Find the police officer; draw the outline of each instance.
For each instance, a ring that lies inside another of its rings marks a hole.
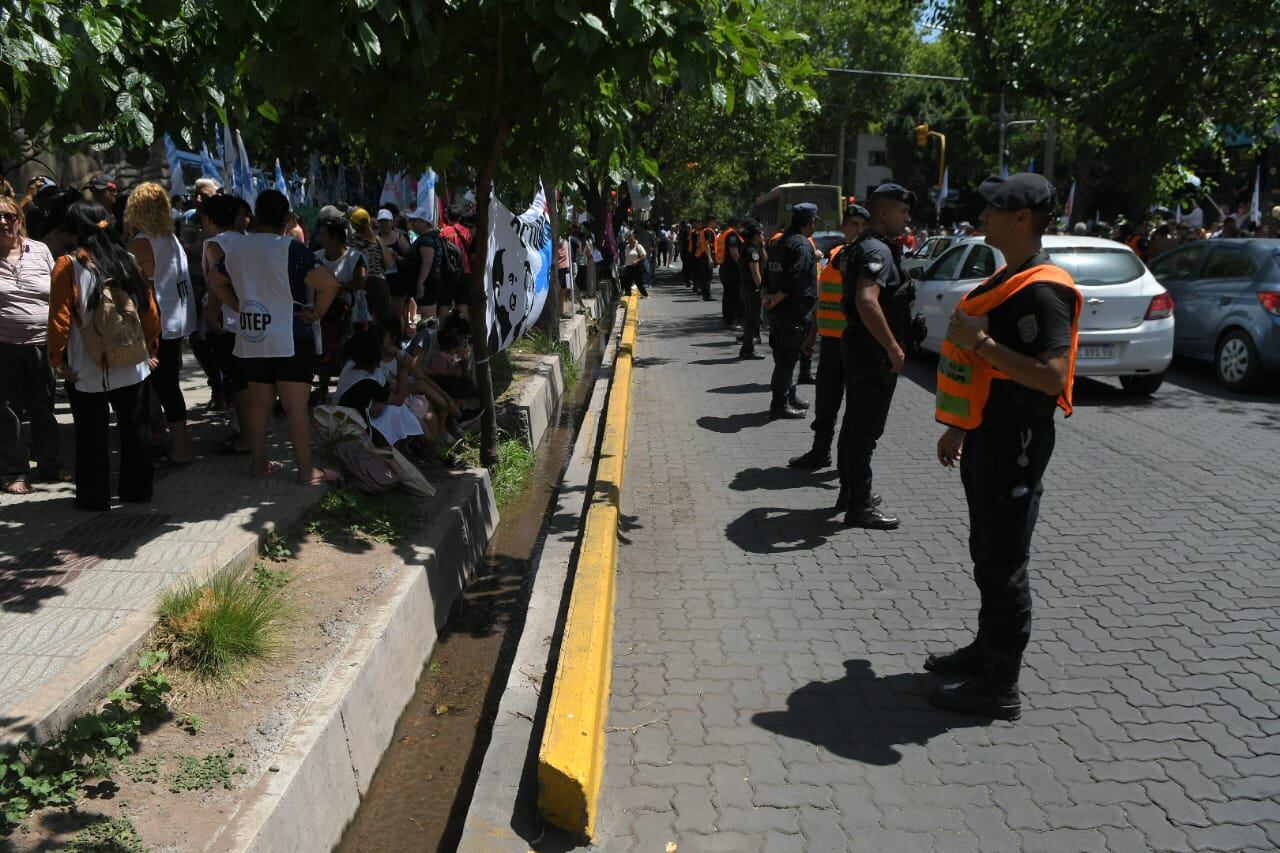
[[[694,263],[695,290],[700,293],[704,301],[712,301],[710,287],[715,268],[715,242],[717,234],[718,218],[712,214],[708,214],[698,231],[694,251]]]
[[[680,223],[677,239],[677,246],[681,263],[681,274],[682,280],[686,287],[692,287],[694,282],[693,271],[692,239],[694,234],[693,222],[685,220]]]
[[[747,222],[743,234],[744,246],[740,254],[740,269],[739,276],[743,321],[742,345],[738,355],[739,360],[760,360],[765,357],[755,352],[755,343],[759,335],[761,315],[761,296],[767,273],[764,232],[760,224],[756,222]]]
[[[817,298],[816,263],[813,247],[808,238],[813,233],[818,217],[816,204],[802,203],[793,206],[790,226],[768,246],[768,273],[767,292],[762,301],[766,310],[770,311],[770,346],[773,352],[774,366],[771,383],[770,419],[803,419],[808,405],[798,400],[795,393],[795,373]]]
[[[830,450],[834,436],[836,420],[844,393],[844,376],[840,348],[840,342],[847,324],[842,305],[842,276],[838,257],[849,244],[856,241],[870,219],[870,213],[862,205],[852,204],[846,207],[841,227],[846,243],[834,248],[826,266],[819,275],[819,301],[804,349],[805,353],[811,353],[815,343],[819,343],[819,359],[816,380],[813,430],[815,434],[812,450],[789,461],[788,467],[811,470],[831,465]]]
[[[900,249],[895,241],[910,221],[910,214],[916,195],[897,184],[887,183],[875,189],[868,199],[869,224],[857,241],[841,252],[842,302],[847,325],[841,341],[846,404],[839,440],[841,492],[837,507],[846,509],[845,525],[884,530],[898,528],[899,518],[882,511],[872,489],[872,455],[884,429],[899,373],[905,361],[904,343],[909,330],[914,287],[900,268]]]
[[[717,259],[720,263],[720,277],[722,288],[722,320],[725,328],[730,328],[742,321],[742,310],[739,275],[740,265],[740,255],[743,244],[739,231],[742,227],[742,220],[735,216],[729,218],[726,229],[718,237],[718,245],[722,245],[722,251],[717,251]]]
[[[1020,717],[1021,702],[1017,686],[1022,656],[1029,640],[1032,605],[1028,574],[1030,545],[1042,491],[1042,478],[1055,444],[1054,415],[1057,407],[1070,416],[1072,383],[1082,297],[1067,271],[1053,265],[1041,246],[1041,237],[1051,219],[1055,200],[1053,185],[1041,175],[1025,173],[985,181],[979,189],[987,204],[980,223],[988,244],[1000,250],[1007,264],[961,300],[950,322],[938,367],[936,418],[947,427],[937,445],[937,458],[947,468],[959,464],[970,517],[969,546],[981,602],[976,639],[959,650],[927,657],[926,670],[962,679],[937,690],[930,699],[936,706],[953,711],[1010,720]]]

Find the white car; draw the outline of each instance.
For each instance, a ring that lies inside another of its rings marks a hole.
[[[1086,300],[1081,313],[1076,376],[1116,376],[1127,392],[1145,396],[1156,392],[1172,359],[1174,334],[1173,300],[1129,247],[1109,240],[1069,235],[1045,235],[1043,245],[1053,262],[1069,271]],[[960,239],[926,269],[911,274],[917,281],[917,312],[924,316],[926,332],[921,349],[939,353],[950,317],[962,297],[1005,264],[1002,254],[979,236]]]
[[[938,258],[952,245],[962,237],[937,235],[929,238],[914,251],[904,256],[901,262],[902,269],[906,273],[915,268],[926,268],[933,260]]]

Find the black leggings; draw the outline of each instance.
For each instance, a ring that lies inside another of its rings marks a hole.
[[[145,502],[151,500],[153,484],[152,436],[147,413],[147,404],[150,382],[150,377],[143,382],[98,393],[81,392],[69,385],[68,394],[73,417],[75,440],[75,503],[78,508],[97,511],[109,509],[110,501],[109,409],[115,412],[120,445],[119,498],[127,502]]]
[[[159,343],[158,365],[151,378],[151,386],[154,390],[163,410],[166,422],[171,423],[187,421],[187,410],[179,382],[182,363],[182,338],[177,339],[161,339]]]

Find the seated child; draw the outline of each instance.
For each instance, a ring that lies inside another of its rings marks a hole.
[[[372,431],[375,444],[393,445],[423,435],[426,431],[420,418],[405,404],[408,397],[409,365],[397,366],[394,376],[389,374],[383,367],[383,331],[358,332],[348,340],[345,350],[346,361],[339,377],[337,388],[338,404],[360,411]]]

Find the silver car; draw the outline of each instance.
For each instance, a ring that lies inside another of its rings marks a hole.
[[[1176,299],[1175,353],[1199,360],[1213,363],[1219,383],[1232,390],[1249,390],[1261,384],[1268,373],[1280,372],[1280,239],[1217,239],[1190,243],[1164,253],[1151,263],[1151,272]]]
[[[929,238],[914,251],[905,255],[900,263],[904,273],[909,273],[913,269],[927,267],[933,260],[938,258],[952,245],[961,238],[954,236],[935,236]]]
[[[1117,376],[1126,392],[1149,396],[1157,390],[1172,359],[1175,326],[1173,299],[1129,248],[1113,241],[1070,235],[1045,235],[1043,245],[1053,262],[1069,271],[1086,300],[1081,313],[1076,376]],[[1004,265],[1004,256],[981,237],[967,237],[959,240],[923,272],[911,274],[918,278],[917,311],[924,317],[926,332],[921,349],[939,352],[950,318],[961,298]]]

